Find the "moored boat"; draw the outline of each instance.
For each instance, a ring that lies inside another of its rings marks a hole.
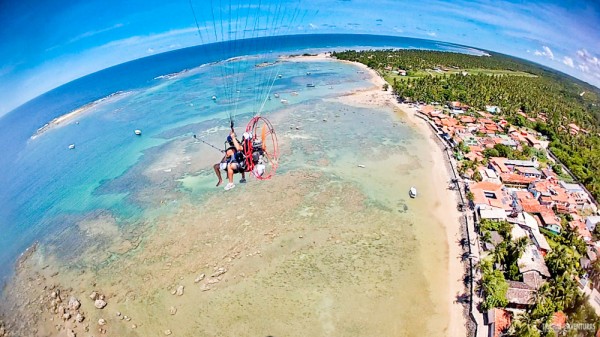
[[[142,134],[141,130],[137,129],[134,131],[135,135],[139,135],[138,136]]]
[[[411,198],[415,198],[417,195],[417,191],[415,187],[411,187],[409,191],[409,195]]]

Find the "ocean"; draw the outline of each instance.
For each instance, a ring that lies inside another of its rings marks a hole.
[[[433,41],[398,37],[365,35],[293,35],[212,44],[183,49],[140,59],[109,68],[68,83],[28,102],[0,119],[0,165],[3,169],[0,179],[0,248],[0,275],[4,280],[12,273],[14,261],[28,247],[37,241],[50,243],[60,251],[68,251],[74,243],[61,238],[66,230],[91,214],[106,213],[113,215],[120,226],[134,226],[141,221],[141,216],[153,205],[132,196],[152,182],[150,178],[132,174],[136,166],[156,148],[182,138],[218,132],[225,136],[231,116],[239,127],[265,104],[262,114],[267,115],[282,106],[278,100],[265,101],[267,97],[277,93],[301,91],[302,95],[288,97],[290,106],[328,95],[333,96],[360,84],[359,75],[353,69],[328,64],[319,69],[309,69],[297,64],[290,68],[279,64],[258,66],[261,62],[275,62],[279,55],[350,49],[385,48],[413,48],[482,54],[473,48]],[[59,116],[115,93],[120,93],[98,103],[73,120],[31,139],[38,129]],[[310,82],[321,88],[310,93],[305,85]],[[142,129],[143,135],[137,138],[133,133],[134,129]],[[224,63],[219,61],[239,56],[243,58]],[[68,150],[69,144],[74,144],[76,149]],[[283,76],[275,81],[276,73]]]

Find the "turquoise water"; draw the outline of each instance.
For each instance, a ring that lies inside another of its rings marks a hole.
[[[4,171],[1,177],[0,240],[0,265],[9,266],[24,249],[35,241],[50,242],[67,253],[69,246],[61,247],[61,234],[90,214],[107,213],[115,217],[119,226],[135,226],[156,206],[154,198],[141,198],[138,193],[156,183],[144,170],[151,166],[154,151],[162,151],[173,143],[196,134],[220,147],[228,132],[229,120],[233,119],[237,130],[241,131],[250,117],[259,111],[268,118],[274,111],[341,93],[368,85],[355,67],[333,62],[289,63],[281,62],[258,68],[261,62],[275,62],[279,55],[308,50],[312,51],[364,47],[390,47],[439,49],[474,53],[471,49],[429,41],[387,37],[317,35],[276,40],[264,45],[273,49],[266,54],[255,48],[238,49],[239,56],[257,52],[262,54],[221,63],[209,63],[233,56],[219,52],[219,46],[204,46],[197,50],[184,50],[135,61],[94,74],[55,90],[19,108],[0,120],[0,143],[5,154],[0,160]],[[155,191],[177,190],[202,196],[214,182],[199,176],[158,184]],[[117,91],[125,92],[95,105],[77,117],[32,139],[36,129],[55,118]],[[203,148],[206,158],[196,158],[207,168],[220,154],[204,144],[194,144]],[[1,268],[0,277],[7,277],[13,268]],[[282,171],[301,164],[283,162]],[[142,129],[142,137],[134,136],[134,129]],[[164,78],[158,76],[184,71],[188,71]],[[69,151],[68,144],[75,144],[76,148]],[[281,104],[280,99],[287,99],[288,105]],[[306,87],[310,83],[315,84],[315,88]]]

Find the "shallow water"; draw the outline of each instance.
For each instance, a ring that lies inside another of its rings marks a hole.
[[[272,89],[290,102],[286,106],[276,100],[268,101],[265,114],[274,124],[279,135],[281,155],[279,175],[268,181],[252,179],[229,192],[213,187],[216,180],[211,167],[222,154],[191,138],[193,133],[216,145],[227,135],[228,122],[223,113],[226,106],[210,101],[211,92],[201,84],[218,79],[220,70],[204,67],[92,109],[75,122],[50,131],[30,143],[27,154],[21,161],[32,161],[43,153],[56,163],[38,179],[56,179],[50,200],[40,198],[47,209],[47,222],[55,227],[55,234],[47,237],[28,266],[44,277],[40,284],[56,284],[82,299],[88,323],[94,330],[99,317],[107,320],[108,335],[147,336],[171,330],[174,336],[238,336],[242,335],[283,336],[442,336],[448,324],[446,271],[448,260],[445,229],[430,217],[427,196],[436,188],[427,182],[427,168],[431,159],[427,142],[387,108],[360,108],[343,104],[334,97],[371,85],[351,64],[324,62],[288,62],[281,68],[286,79]],[[85,297],[94,289],[107,295],[109,306],[103,311],[96,310]],[[406,191],[417,183],[422,197],[410,200]],[[62,141],[78,143],[75,152],[54,146]],[[250,98],[238,102],[238,111],[252,111]],[[176,297],[170,293],[179,285],[185,285],[185,295]],[[120,321],[114,314],[117,310],[130,316],[131,322]],[[317,87],[306,88],[308,69]],[[248,117],[248,112],[235,115],[238,126]],[[209,277],[221,266],[228,271],[219,277]],[[197,285],[193,280],[203,272],[207,277]],[[143,129],[143,137],[134,137],[132,129]],[[171,306],[178,308],[175,315],[168,314]]]

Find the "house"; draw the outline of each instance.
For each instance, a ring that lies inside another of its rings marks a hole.
[[[596,227],[599,222],[600,224],[600,216],[588,216],[586,219],[586,225],[587,229],[591,232],[594,232]]]
[[[510,173],[512,172],[505,164],[508,159],[507,159],[503,157],[490,157],[489,160],[489,167],[494,170],[498,173],[500,174],[505,173]]]
[[[530,307],[534,304],[534,297],[536,290],[531,287],[525,283],[517,281],[507,280],[508,286],[509,286],[506,295],[508,302],[507,308],[520,309],[526,309]]]
[[[529,230],[532,236],[532,240],[535,245],[544,256],[551,251],[551,248],[545,237],[539,230],[539,226],[537,221],[534,216],[528,213],[523,212],[524,220],[524,224]]]
[[[430,105],[426,105],[421,107],[416,111],[418,111],[426,115],[431,117],[431,113],[435,111],[435,110],[434,106]]]
[[[550,326],[557,331],[564,329],[566,326],[567,320],[567,316],[561,311],[554,313],[552,319]]]
[[[495,208],[504,210],[510,212],[512,211],[512,198],[508,194],[502,184],[494,183],[486,181],[470,184],[469,189],[473,195],[473,203],[477,212],[480,209],[491,209]]]
[[[496,231],[491,231],[490,234],[491,242],[485,242],[484,245],[484,249],[487,251],[492,251],[499,243],[503,242],[504,238]]]
[[[511,315],[509,311],[499,308],[494,308],[487,311],[486,319],[488,327],[488,337],[498,337],[503,336],[511,325]]]
[[[542,227],[556,234],[560,234],[562,228],[560,220],[554,213],[552,210],[545,210],[537,214],[539,220]]]
[[[535,245],[531,244],[526,247],[523,253],[517,262],[519,270],[523,277],[523,282],[533,289],[538,289],[551,275],[545,263],[542,255]]]
[[[494,106],[486,105],[486,111],[490,113],[495,114],[500,113],[501,111],[500,107],[496,106]]]
[[[407,71],[402,69],[398,69],[398,74],[401,76],[405,76],[407,75]]]
[[[479,211],[479,215],[480,219],[486,219],[498,221],[507,220],[507,214],[505,210],[500,208],[480,208]]]
[[[537,179],[533,177],[529,177],[513,173],[503,173],[499,175],[501,180],[507,187],[522,188],[526,188]]]
[[[539,163],[538,163],[536,158],[534,157],[533,156],[532,160],[513,160],[507,159],[504,164],[508,167],[513,169],[517,167],[527,167],[536,168],[536,170],[539,166]]]
[[[533,167],[526,167],[518,166],[513,170],[518,174],[527,177],[532,177],[537,179],[541,178],[542,174],[540,171]]]
[[[544,168],[541,170],[542,174],[542,178],[547,179],[556,179],[559,177],[549,168]]]
[[[494,170],[481,166],[478,170],[480,172],[482,179],[482,181],[486,181],[496,183],[498,184],[502,182],[501,181],[499,177]]]
[[[464,124],[475,123],[476,120],[475,117],[464,115],[460,117],[460,122]]]
[[[569,226],[576,231],[577,231],[578,235],[586,242],[591,242],[592,238],[592,236],[585,223],[581,220],[576,220],[569,222]]]

